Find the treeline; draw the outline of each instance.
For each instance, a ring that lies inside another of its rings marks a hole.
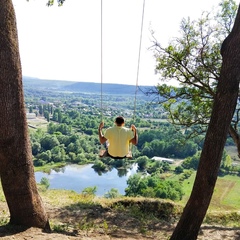
[[[82,164],[88,162],[92,162],[98,159],[98,153],[101,146],[98,139],[97,129],[100,120],[92,115],[91,120],[87,115],[81,119],[81,127],[76,128],[71,125],[64,123],[59,124],[52,122],[49,123],[46,132],[40,129],[31,131],[32,153],[34,157],[34,162],[35,166],[43,165],[52,162],[75,163]],[[150,158],[154,156],[177,158],[185,158],[193,155],[198,151],[199,147],[197,143],[189,140],[184,142],[184,136],[180,131],[175,131],[171,125],[163,123],[159,130],[139,130],[139,144],[133,148],[134,156],[136,158],[143,156]]]
[[[185,158],[193,155],[202,147],[199,143],[198,139],[187,140],[185,136],[180,129],[177,129],[172,125],[168,123],[161,123],[158,129],[153,129],[142,131],[140,132],[139,137],[138,149],[141,151],[141,155],[144,155],[150,158],[154,156],[159,156],[169,158]]]
[[[237,164],[233,164],[233,160],[229,154],[224,150],[220,166],[219,171],[219,176],[230,175],[236,175],[240,176],[240,165],[238,162]],[[181,165],[175,169],[176,173],[181,173],[186,169],[192,170],[196,171],[198,168],[201,151],[197,151],[193,156],[186,157]]]
[[[176,201],[181,200],[183,195],[184,195],[181,184],[179,182],[175,181],[165,180],[161,178],[157,175],[141,177],[143,176],[140,174],[135,174],[131,176],[130,176],[128,180],[127,181],[128,186],[125,191],[126,192],[126,196],[134,196],[132,197],[140,196],[154,198],[170,199]]]

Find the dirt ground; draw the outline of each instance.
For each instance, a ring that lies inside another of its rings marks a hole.
[[[16,229],[11,231],[7,230],[3,227],[0,227],[0,235],[1,239],[6,240],[28,240],[32,239],[37,240],[113,240],[111,239],[132,240],[136,239],[143,240],[152,239],[165,240],[169,239],[170,234],[174,227],[163,226],[153,233],[148,235],[141,234],[134,231],[128,230],[122,231],[118,231],[107,234],[99,232],[88,232],[84,231],[77,234],[72,236],[68,233],[45,233],[40,229],[34,228],[30,228],[25,230],[21,230],[17,231]],[[218,227],[208,226],[210,227],[203,227],[198,237],[199,240],[223,240],[221,239],[230,240],[236,240],[240,239],[240,229],[229,229]]]
[[[124,212],[117,212],[111,209],[107,209],[99,207],[95,207],[91,209],[84,209],[73,211],[66,208],[59,208],[48,205],[46,208],[50,218],[51,226],[56,222],[57,224],[51,232],[45,232],[37,228],[32,228],[24,229],[20,227],[15,227],[6,225],[0,227],[0,238],[3,240],[54,240],[111,240],[115,239],[122,240],[132,240],[136,239],[143,240],[148,240],[152,239],[157,240],[166,240],[170,237],[176,223],[170,223],[166,221],[159,222],[159,220],[154,220],[150,223],[127,216]],[[200,231],[198,238],[200,240],[240,240],[240,228],[229,228],[217,226],[209,226],[203,225]],[[3,211],[6,217],[7,213],[6,203],[0,202],[1,213],[0,215],[1,219]],[[76,223],[78,223],[79,228],[76,228]]]

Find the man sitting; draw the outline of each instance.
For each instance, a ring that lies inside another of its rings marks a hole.
[[[102,122],[100,123],[98,131],[99,133],[99,140],[101,144],[107,143],[107,147],[108,155],[113,158],[125,158],[129,152],[129,143],[136,145],[138,141],[138,136],[136,127],[132,124],[130,129],[125,127],[124,126],[125,122],[123,117],[120,116],[115,119],[115,126],[111,127],[106,130],[104,136],[102,133],[102,128],[104,127],[104,123]]]

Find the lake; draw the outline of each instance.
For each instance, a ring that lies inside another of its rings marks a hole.
[[[137,172],[137,164],[133,164],[130,169],[124,170],[118,170],[114,168],[112,170],[105,173],[98,173],[92,168],[93,164],[88,164],[86,165],[68,165],[58,170],[51,170],[50,174],[42,172],[35,172],[35,175],[37,183],[40,183],[41,179],[44,177],[48,178],[50,185],[49,189],[60,189],[73,190],[79,193],[87,187],[92,187],[96,186],[97,190],[96,195],[99,196],[103,196],[107,192],[113,188],[118,189],[119,193],[123,195],[125,194],[125,189],[127,186],[127,180],[129,177]]]

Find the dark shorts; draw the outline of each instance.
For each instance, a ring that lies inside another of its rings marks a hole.
[[[114,156],[110,155],[106,149],[106,151],[108,156],[114,159],[122,159],[126,158],[126,156],[122,157]]]

